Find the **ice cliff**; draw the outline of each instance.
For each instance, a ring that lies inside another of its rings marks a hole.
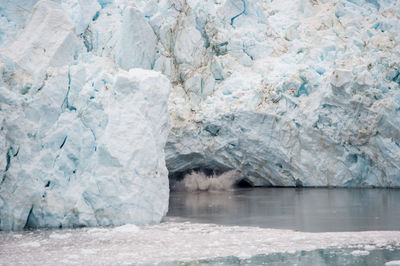
[[[189,1],[174,5],[169,10],[176,18],[170,27],[174,29],[174,72],[170,76],[175,85],[170,98],[171,129],[166,147],[166,161],[169,172],[178,175],[194,168],[216,169],[222,171],[237,169],[254,185],[305,186],[400,187],[400,93],[399,89],[400,79],[400,2],[371,0],[331,1],[309,0],[269,1],[227,0],[223,1]],[[164,28],[157,25],[156,30]],[[154,24],[160,20],[154,18]]]
[[[400,48],[400,2],[387,0],[282,0],[278,1],[244,0],[40,0],[0,0],[0,229],[22,229],[25,225],[55,227],[159,222],[168,206],[168,169],[172,178],[195,169],[210,169],[219,172],[238,169],[252,185],[311,186],[359,186],[400,187]]]
[[[122,34],[116,41],[115,57],[98,55],[92,52],[88,24],[93,22],[96,15],[101,9],[101,5],[94,1],[84,1],[63,3],[45,0],[33,5],[32,1],[2,2],[2,8],[0,64],[0,119],[1,123],[0,138],[0,229],[21,229],[25,226],[42,227],[56,227],[114,225],[129,223],[141,224],[159,222],[166,212],[168,204],[168,174],[165,164],[164,148],[168,132],[168,98],[171,86],[169,80],[158,72],[133,67],[150,68],[148,56],[143,50],[150,49],[145,41],[136,50],[128,47]],[[135,9],[125,9],[126,19],[131,25],[121,28],[121,32],[143,26]],[[127,36],[128,40],[134,41],[135,36]]]

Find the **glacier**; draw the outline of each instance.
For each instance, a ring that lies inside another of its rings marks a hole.
[[[128,66],[126,70],[115,63],[112,57],[99,56],[91,53],[88,48],[88,39],[80,34],[87,34],[87,24],[101,7],[97,2],[85,1],[70,3],[60,3],[44,0],[33,5],[29,18],[13,20],[12,16],[7,17],[8,10],[15,11],[15,2],[7,2],[11,7],[2,15],[10,21],[8,27],[20,29],[14,36],[6,31],[2,34],[0,100],[0,118],[1,124],[0,139],[1,167],[0,190],[0,230],[18,230],[26,227],[69,227],[115,225],[128,223],[143,224],[159,222],[167,211],[169,194],[167,169],[165,165],[164,150],[168,132],[168,99],[171,88],[168,78],[156,71]],[[129,19],[137,13],[127,12]],[[117,41],[116,45],[120,46],[122,41]],[[123,55],[116,53],[116,59]]]
[[[182,49],[176,44],[177,69],[175,85],[170,98],[171,128],[166,147],[166,161],[169,172],[178,177],[193,169],[214,169],[220,172],[237,169],[255,186],[323,186],[346,187],[400,187],[399,82],[399,58],[400,52],[398,32],[400,32],[399,15],[399,1],[253,1],[227,0],[202,3],[188,1],[179,9],[187,15],[179,21],[177,39],[190,30],[193,41],[202,36],[203,42],[186,42],[185,53],[189,51],[192,56],[180,61]],[[198,61],[198,53],[203,53],[202,62]]]
[[[205,0],[0,0],[0,229],[5,230],[33,227],[65,227],[155,223],[161,220],[168,208],[169,177],[174,178],[196,169],[209,169],[216,172],[239,171],[251,185],[262,186],[400,187],[400,47],[400,2],[387,0]]]
[[[168,79],[160,73],[142,69],[120,70],[116,72],[104,71],[105,62],[94,61],[87,64],[64,67],[53,73],[42,89],[30,97],[24,97],[2,90],[2,95],[8,95],[2,102],[2,152],[6,157],[0,189],[1,229],[21,229],[25,226],[38,227],[64,227],[75,226],[116,225],[132,222],[139,224],[159,222],[167,210],[169,190],[163,149],[167,138],[168,126],[167,100],[169,92]]]

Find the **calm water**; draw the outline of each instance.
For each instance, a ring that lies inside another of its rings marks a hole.
[[[248,188],[229,191],[209,192],[171,192],[170,205],[167,219],[228,225],[253,226],[272,228],[289,229],[312,232],[337,231],[393,230],[400,230],[400,189],[343,189],[309,188]]]

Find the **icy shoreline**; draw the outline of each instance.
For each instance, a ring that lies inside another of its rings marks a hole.
[[[18,232],[0,232],[0,261],[6,265],[45,265],[78,264],[82,265],[139,264],[144,264],[177,261],[188,261],[221,257],[235,256],[241,258],[246,258],[260,254],[283,253],[281,252],[293,253],[297,251],[307,251],[330,248],[356,248],[359,252],[363,252],[379,249],[400,249],[400,231],[331,232],[327,233],[308,233],[289,230],[271,229],[265,229],[254,227],[224,226],[205,224],[165,222],[160,224],[139,227],[132,225],[111,228],[92,228],[53,230],[42,230]]]

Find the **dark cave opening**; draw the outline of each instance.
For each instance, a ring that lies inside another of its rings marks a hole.
[[[249,179],[244,178],[240,180],[235,184],[236,189],[237,188],[251,188],[255,186],[248,180]]]

